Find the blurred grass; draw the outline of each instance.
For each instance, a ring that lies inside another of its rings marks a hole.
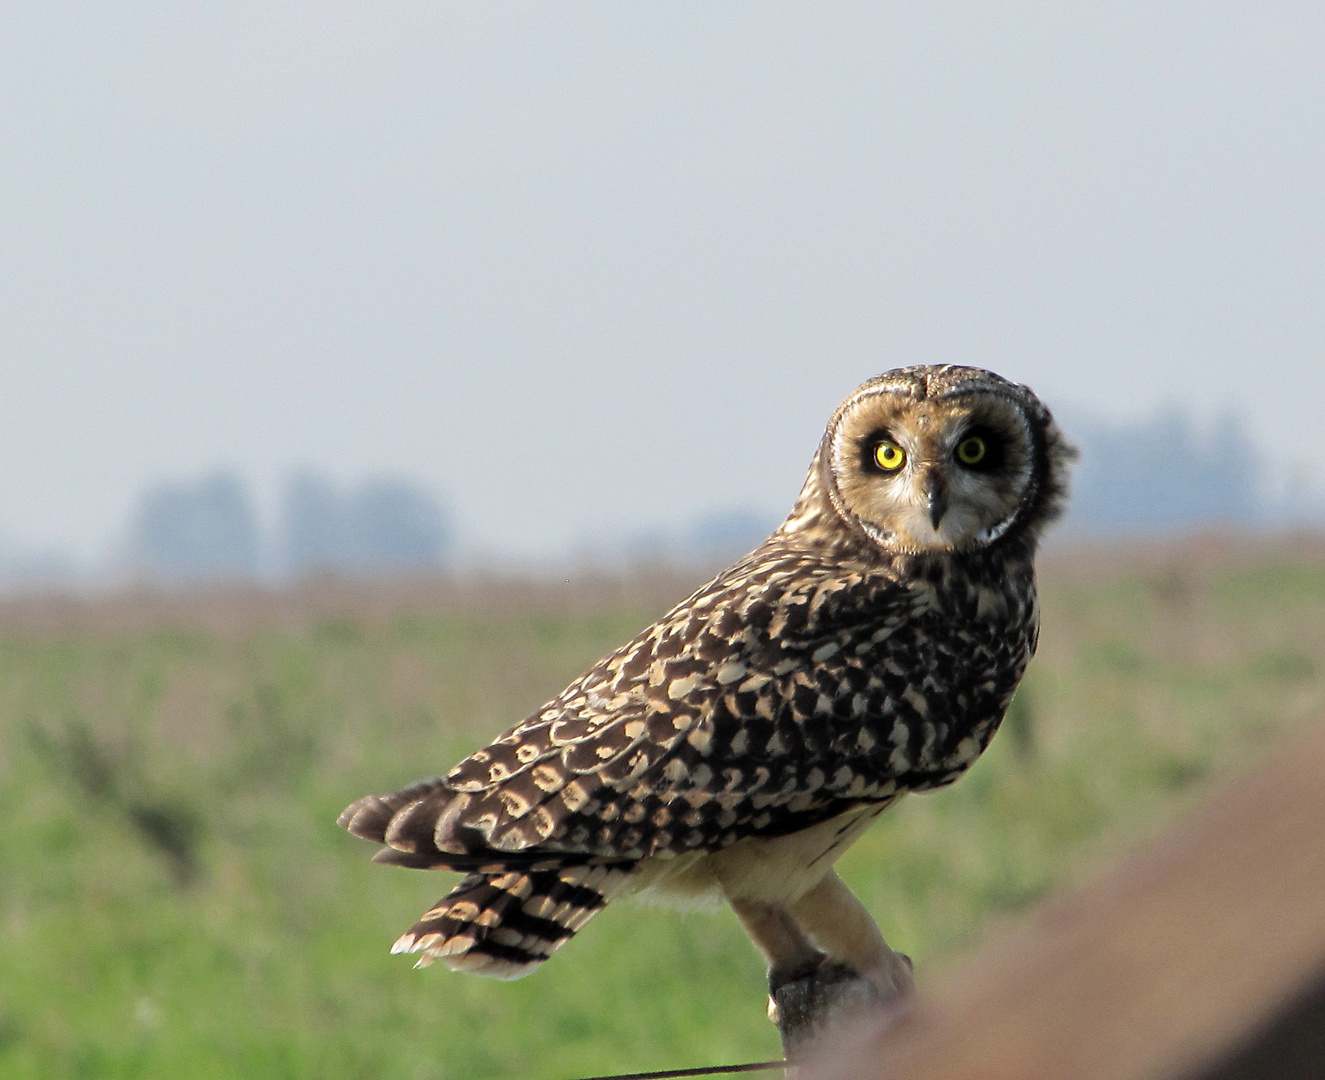
[[[49,1080],[67,1077],[550,1078],[775,1057],[778,1042],[764,1015],[761,963],[727,911],[686,914],[614,904],[535,976],[512,984],[411,967],[386,949],[451,879],[369,865],[368,848],[333,826],[338,811],[353,798],[434,774],[536,706],[687,591],[692,582],[662,576],[646,582],[527,586],[308,587],[287,593],[10,601],[0,607],[0,1076]],[[1002,734],[969,775],[951,789],[901,803],[850,852],[841,868],[896,946],[915,956],[921,974],[963,949],[992,917],[1018,909],[1116,849],[1154,832],[1223,776],[1251,764],[1279,733],[1318,714],[1325,703],[1325,552],[1317,543],[1224,545],[1212,541],[1122,552],[1059,550],[1044,561],[1042,647]]]

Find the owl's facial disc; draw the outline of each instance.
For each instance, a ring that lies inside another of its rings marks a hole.
[[[920,400],[903,390],[883,387],[846,406],[831,437],[831,465],[838,508],[857,519],[882,548],[899,552],[967,550],[992,542],[1008,528],[1020,510],[1033,474],[1033,441],[1028,422],[1015,402],[1002,395],[976,390]]]

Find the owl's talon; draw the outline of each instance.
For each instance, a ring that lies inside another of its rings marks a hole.
[[[875,987],[881,1002],[890,1007],[903,1005],[915,996],[914,966],[909,956],[899,953],[891,952],[884,962],[861,976]]]

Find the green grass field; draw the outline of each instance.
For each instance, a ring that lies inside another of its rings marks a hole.
[[[370,848],[335,827],[336,814],[352,799],[437,773],[541,703],[593,660],[643,626],[697,582],[664,575],[632,584],[588,580],[557,588],[499,582],[382,587],[310,586],[288,593],[4,601],[0,617],[0,1076],[46,1080],[69,1077],[548,1078],[742,1061],[777,1056],[777,1036],[765,1018],[762,964],[728,911],[676,914],[626,903],[611,906],[535,976],[510,984],[411,966],[386,950],[452,879],[369,864]],[[1005,729],[969,775],[951,789],[899,804],[845,858],[841,871],[876,915],[891,943],[915,957],[921,978],[968,947],[985,926],[1159,829],[1221,779],[1253,763],[1279,734],[1325,711],[1325,550],[1319,543],[1223,545],[1210,540],[1130,552],[1058,551],[1044,561],[1042,646]]]

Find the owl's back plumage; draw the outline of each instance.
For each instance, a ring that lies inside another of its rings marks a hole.
[[[465,870],[467,877],[397,942],[396,951],[420,952],[452,967],[509,978],[525,974],[549,956],[613,896],[647,887],[791,902],[814,885],[865,823],[902,794],[948,784],[970,765],[993,735],[1035,648],[1037,625],[1032,558],[1039,529],[1059,511],[1067,451],[1044,408],[1028,391],[974,368],[918,368],[889,373],[862,386],[834,415],[793,513],[770,539],[580,677],[546,706],[441,777],[384,797],[368,796],[346,809],[339,822],[356,835],[386,845],[375,858],[401,866]],[[993,398],[982,424],[1013,408],[1026,433],[1026,469],[1013,501],[965,547],[948,548],[929,497],[935,548],[911,551],[919,525],[891,532],[886,517],[853,509],[855,494],[843,478],[860,440],[902,438],[871,421],[867,409],[893,406],[966,408],[975,394]],[[868,429],[862,436],[842,434],[852,423]]]

